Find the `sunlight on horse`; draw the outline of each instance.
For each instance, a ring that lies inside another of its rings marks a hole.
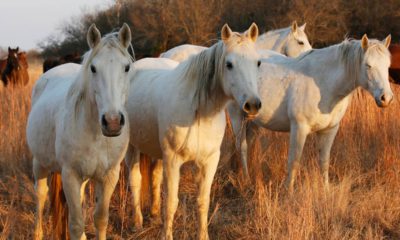
[[[210,189],[220,156],[220,147],[225,131],[226,121],[224,109],[229,101],[233,100],[249,115],[256,116],[261,106],[261,102],[258,96],[257,86],[258,68],[260,64],[259,57],[256,51],[255,44],[258,34],[258,27],[253,23],[248,31],[242,34],[234,32],[226,25],[222,28],[221,35],[222,40],[207,49],[178,65],[175,61],[162,58],[145,59],[135,62],[135,73],[133,77],[128,102],[129,122],[131,127],[130,136],[130,145],[126,159],[127,164],[130,170],[130,183],[133,195],[135,214],[135,226],[140,229],[142,225],[142,215],[140,209],[140,190],[141,174],[139,170],[139,155],[135,147],[141,152],[145,153],[156,159],[162,158],[163,162],[159,161],[153,176],[158,190],[153,190],[156,195],[160,195],[161,174],[163,165],[166,191],[164,218],[164,236],[168,239],[173,239],[173,222],[178,203],[178,189],[181,165],[188,161],[195,161],[199,168],[199,185],[198,206],[199,216],[198,239],[208,239],[208,224],[207,219],[210,197]],[[159,196],[154,196],[152,214],[159,218],[160,200]]]
[[[301,25],[303,26],[298,27],[297,22],[293,22],[290,27],[269,31],[263,34],[257,39],[256,43],[256,47],[259,52],[260,56],[269,56],[269,52],[264,50],[271,50],[282,54],[289,57],[296,57],[302,53],[312,49],[305,32],[305,28],[306,24]],[[191,56],[195,55],[202,51],[206,49],[206,47],[189,44],[183,44],[175,47],[161,54],[160,57],[165,58],[169,58],[179,62],[181,62],[185,60]]]
[[[243,165],[247,174],[247,146],[254,141],[254,135],[258,127],[263,127],[275,131],[290,132],[290,141],[288,161],[288,174],[286,183],[288,188],[292,190],[306,138],[311,133],[317,133],[321,171],[327,188],[329,180],[328,171],[329,167],[330,151],[341,121],[350,102],[352,94],[356,88],[361,87],[369,92],[374,98],[378,107],[387,107],[393,99],[393,94],[388,79],[388,69],[390,65],[390,54],[388,48],[391,39],[390,35],[383,41],[369,40],[365,34],[361,41],[353,40],[346,40],[342,43],[325,48],[312,50],[294,59],[280,56],[275,56],[262,60],[261,69],[261,78],[259,82],[259,92],[263,103],[263,107],[258,115],[248,128],[242,131],[244,115],[240,108],[231,103],[228,108],[234,132],[241,147],[241,156]]]
[[[131,33],[128,25],[124,24],[118,34],[114,33],[101,37],[99,30],[93,25],[88,29],[87,40],[91,50],[87,52],[82,65],[74,64],[65,64],[53,69],[42,75],[35,85],[32,94],[32,109],[29,115],[27,129],[27,139],[28,145],[33,155],[33,169],[37,202],[35,225],[35,239],[43,239],[42,222],[43,210],[48,190],[47,179],[52,171],[52,199],[63,199],[56,195],[63,191],[68,205],[69,232],[72,239],[86,239],[82,211],[83,188],[88,179],[94,179],[96,187],[96,207],[94,217],[97,239],[106,239],[106,232],[108,221],[108,211],[110,199],[119,177],[120,163],[124,156],[129,141],[129,130],[125,120],[127,116],[125,108],[129,86],[129,76],[132,60],[127,50],[130,45]],[[64,237],[62,220],[59,215],[63,213],[61,202],[55,202],[52,208],[53,214],[54,239],[59,239],[60,235]]]

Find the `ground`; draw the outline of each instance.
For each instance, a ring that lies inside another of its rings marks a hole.
[[[238,158],[232,143],[232,136],[229,130],[222,148],[222,158],[212,186],[211,201],[209,216],[209,233],[211,239],[400,239],[400,121],[399,86],[391,85],[395,95],[394,103],[387,109],[379,109],[371,97],[364,91],[357,91],[343,121],[333,147],[331,156],[330,173],[331,188],[328,192],[324,190],[318,167],[317,152],[313,136],[307,141],[302,161],[302,170],[298,176],[293,195],[289,195],[285,190],[283,183],[285,178],[288,143],[288,133],[273,133],[266,130],[261,131],[259,141],[252,147],[249,165],[251,181],[247,182],[242,180],[239,174],[232,170],[230,162]],[[10,89],[0,88],[0,239],[32,239],[35,203],[32,172],[31,156],[27,147],[25,134],[26,122],[30,107],[30,98],[32,86],[42,72],[40,62],[30,64],[30,85],[22,88]],[[131,195],[127,185],[127,172],[123,167],[120,181],[113,195],[108,233],[109,239],[159,239],[161,235],[161,222],[151,222],[149,215],[145,210],[144,230],[136,232],[133,226]],[[196,198],[197,188],[194,182],[195,167],[189,164],[183,167],[179,195],[180,201],[174,224],[174,238],[179,239],[194,239],[196,235]],[[90,240],[95,237],[93,219],[94,204],[93,185],[89,185],[86,190],[86,200],[84,204],[86,219],[86,232]],[[52,225],[49,216],[49,203],[45,211],[45,239],[49,239]]]

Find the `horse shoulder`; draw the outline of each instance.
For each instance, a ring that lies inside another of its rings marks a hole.
[[[169,153],[174,153],[179,154],[180,158],[185,161],[196,160],[201,160],[215,152],[220,150],[220,146],[224,137],[226,122],[225,112],[222,111],[211,119],[205,119],[200,116],[198,120],[190,116],[185,116],[181,113],[174,120],[164,119],[164,123],[160,124],[160,140],[163,151]]]

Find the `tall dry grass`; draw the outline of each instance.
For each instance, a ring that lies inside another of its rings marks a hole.
[[[400,105],[398,99],[387,109],[383,110],[376,107],[372,98],[360,90],[354,96],[353,101],[343,121],[332,150],[330,170],[331,188],[329,192],[324,190],[318,167],[318,157],[313,136],[306,144],[302,162],[302,169],[297,180],[294,194],[290,196],[284,191],[283,182],[285,177],[288,140],[288,134],[270,132],[263,130],[251,151],[252,155],[249,165],[252,183],[243,183],[235,172],[230,171],[230,159],[235,157],[229,130],[223,148],[223,155],[212,187],[209,231],[211,239],[400,239],[400,179],[399,175],[400,151]],[[25,133],[26,121],[30,106],[30,96],[32,85],[41,73],[40,64],[30,67],[31,84],[23,89],[0,89],[0,239],[32,239],[35,203],[31,166],[31,157],[26,146]],[[126,171],[122,170],[121,179],[113,196],[108,234],[111,239],[158,239],[161,235],[161,223],[152,222],[146,215],[143,231],[136,232],[133,228],[132,209],[130,195],[126,182]],[[178,239],[192,239],[196,237],[196,195],[197,189],[194,179],[195,167],[190,164],[183,167],[179,194],[180,202],[176,216],[174,236]],[[94,237],[93,213],[94,209],[93,185],[86,190],[87,199],[84,205],[87,225],[86,230],[90,239]],[[51,230],[47,206],[45,230],[47,239]],[[400,88],[392,85],[396,97],[399,98]]]

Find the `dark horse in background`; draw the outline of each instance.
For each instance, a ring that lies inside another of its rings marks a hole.
[[[7,59],[0,60],[0,67],[1,79],[6,87],[10,84],[15,86],[20,85],[24,86],[28,84],[29,80],[28,68],[28,64],[25,52],[20,52],[18,47],[14,49],[8,47],[8,54]]]
[[[400,44],[391,44],[389,47],[389,51],[390,51],[392,59],[391,61],[391,65],[389,69],[390,81],[397,84],[400,84]]]
[[[72,53],[74,54],[70,54],[64,55],[65,56],[59,58],[51,57],[46,59],[43,63],[43,72],[45,72],[49,70],[50,69],[62,64],[69,63],[76,63],[80,64],[81,62],[81,56],[77,53]]]

